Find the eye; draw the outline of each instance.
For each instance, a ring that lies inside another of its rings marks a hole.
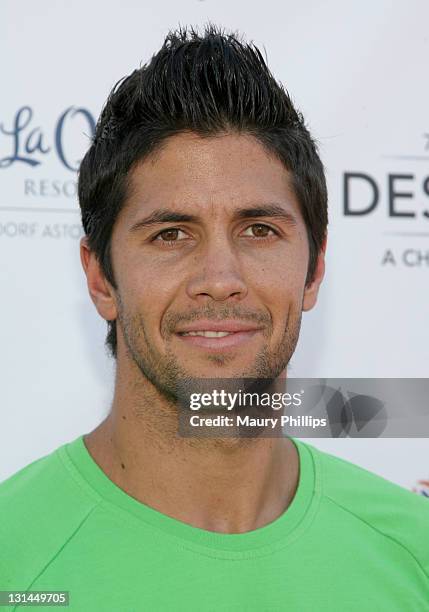
[[[268,238],[272,235],[279,235],[274,229],[269,226],[265,224],[259,223],[255,223],[257,224],[253,224],[246,229],[245,232],[251,231],[252,233],[246,235],[254,238]]]
[[[164,230],[163,230],[156,235],[153,239],[154,242],[157,241],[168,245],[175,242],[179,242],[179,232],[186,236],[185,232],[184,232],[178,228],[169,228]]]

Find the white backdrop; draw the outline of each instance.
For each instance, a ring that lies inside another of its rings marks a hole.
[[[167,0],[155,3],[127,0],[121,2],[46,0],[3,0],[0,6],[2,75],[0,111],[0,279],[1,285],[0,352],[0,481],[38,457],[98,425],[109,408],[113,385],[113,363],[104,352],[105,323],[98,316],[87,293],[79,258],[80,223],[75,189],[77,164],[88,144],[88,135],[113,84],[158,50],[168,29],[183,24],[201,25],[209,20],[240,32],[266,50],[270,69],[289,91],[319,143],[327,171],[330,197],[330,221],[326,277],[316,309],[304,315],[300,343],[290,368],[290,376],[325,377],[428,377],[429,351],[428,299],[429,239],[429,205],[429,84],[427,78],[429,5],[426,0],[345,2],[341,0],[264,1],[263,5],[242,0]],[[429,445],[427,439],[320,440],[308,441],[410,488],[417,479],[429,476]],[[372,211],[358,217],[344,214],[344,176],[348,172],[367,176],[349,180],[348,199],[351,210],[369,209],[376,190],[379,196]]]

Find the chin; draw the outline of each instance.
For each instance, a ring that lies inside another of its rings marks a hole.
[[[210,364],[204,367],[191,368],[188,370],[193,378],[256,378],[257,374],[251,364],[242,364],[240,365],[222,362],[222,358],[219,356],[210,359]]]

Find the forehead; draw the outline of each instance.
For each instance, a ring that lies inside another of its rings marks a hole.
[[[285,209],[299,214],[299,207],[291,183],[291,176],[286,167],[253,136],[241,134],[225,134],[207,137],[187,132],[168,138],[155,153],[136,165],[130,173],[127,200],[123,212],[130,222],[142,213],[165,207],[196,211],[201,215],[205,213],[216,214],[231,211],[238,206],[275,202],[284,205]]]

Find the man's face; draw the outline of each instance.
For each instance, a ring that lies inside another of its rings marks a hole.
[[[251,377],[276,378],[284,371],[294,351],[299,333],[302,310],[314,306],[321,277],[309,289],[305,287],[309,255],[306,228],[290,183],[290,176],[279,160],[268,154],[261,144],[251,136],[232,134],[203,138],[191,132],[169,138],[155,155],[136,166],[130,176],[130,187],[127,201],[116,222],[112,235],[111,252],[114,274],[118,288],[113,297],[117,314],[118,360],[129,360],[163,393],[173,393],[177,378],[218,378]],[[177,215],[169,221],[159,213]]]

